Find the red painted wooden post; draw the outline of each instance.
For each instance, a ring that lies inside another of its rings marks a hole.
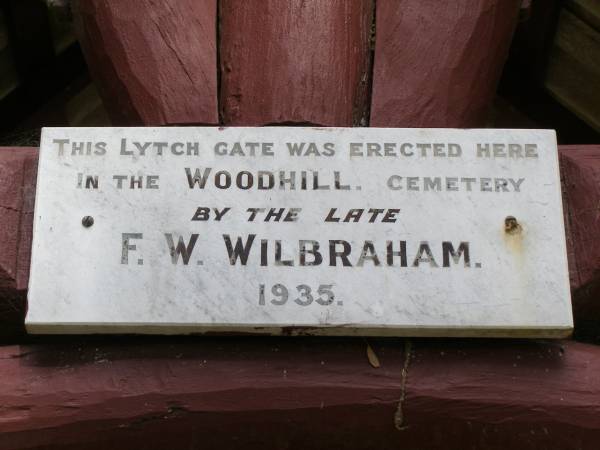
[[[224,125],[259,125],[292,123],[331,126],[367,125],[370,53],[369,38],[373,6],[372,0],[337,0],[293,1],[265,0],[220,0],[220,65],[221,81],[220,104]]]
[[[371,126],[386,127],[476,127],[485,123],[487,109],[492,101],[517,21],[521,0],[455,0],[447,3],[434,0],[377,0],[376,29],[376,40],[371,108]]]
[[[149,0],[128,1],[118,0],[80,0],[75,2],[75,15],[80,41],[93,77],[103,98],[106,107],[115,125],[149,125],[218,124],[217,96],[216,4],[216,0],[163,0],[158,2]]]

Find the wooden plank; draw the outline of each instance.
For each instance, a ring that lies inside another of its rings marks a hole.
[[[13,56],[8,40],[8,33],[4,11],[0,10],[0,100],[7,96],[10,92],[14,91],[19,84],[19,80]]]
[[[69,2],[58,2],[50,0],[52,1],[47,1],[49,21],[51,31],[54,50],[57,55],[61,53],[76,41],[71,11],[71,7]]]
[[[550,54],[544,85],[557,100],[597,131],[600,131],[600,31],[593,28],[566,9],[563,9],[560,14],[557,32]]]
[[[96,87],[93,83],[89,83],[78,92],[71,98],[66,101],[64,106],[69,126],[77,127],[94,126],[110,126],[110,121]]]
[[[171,0],[159,2],[148,0],[133,2],[124,2],[120,0],[92,0],[83,2],[76,2],[74,10],[78,33],[90,70],[113,122],[120,125],[218,124],[217,104],[216,0]]]
[[[562,0],[538,0],[531,3],[529,13],[525,18],[521,17],[512,40],[509,52],[509,56],[504,67],[499,89],[505,88],[509,95],[523,95],[520,91],[528,91],[539,86],[543,77],[547,63],[548,55],[554,37]],[[505,86],[510,83],[510,87]]]
[[[493,99],[519,13],[520,0],[461,0],[450,2],[441,2],[430,0],[377,0],[375,57],[371,109],[371,126],[392,127],[473,127],[485,124],[486,112]]]
[[[511,45],[509,57],[504,67],[501,80],[498,87],[498,95],[502,97],[513,107],[535,121],[537,125],[530,125],[525,127],[556,129],[559,144],[575,143],[580,144],[594,144],[600,142],[600,137],[597,132],[552,97],[543,86],[550,51],[552,47],[561,8],[565,2],[558,0],[537,0],[532,4],[530,17],[518,25]],[[503,121],[493,121],[494,126],[509,128],[522,125],[517,117],[517,122]]]
[[[0,108],[0,129],[11,132],[25,118],[55,95],[85,71],[85,64],[78,45],[71,45],[64,49],[60,55],[55,54],[46,3],[40,0],[7,0],[0,3],[5,15],[9,42],[19,78],[19,85],[8,92],[2,100],[2,108]]]
[[[41,107],[30,113],[25,120],[19,123],[17,130],[13,130],[5,136],[4,141],[0,145],[39,145],[41,128],[51,126],[93,126],[97,127],[110,126],[111,123],[95,85],[90,81],[89,76],[83,76],[74,80],[63,90],[55,95]],[[29,131],[30,139],[21,144],[18,136],[19,131]]]
[[[221,0],[220,5],[220,67],[221,81],[220,100],[223,122],[232,125],[305,124],[329,126],[367,125],[370,56],[369,37],[373,6],[373,0],[322,0],[281,2],[277,0]]]
[[[600,3],[596,0],[567,0],[565,3],[565,7],[575,14],[579,18],[584,21],[593,28],[600,31]]]
[[[365,341],[353,339],[279,338],[261,339],[243,337],[227,339],[218,338],[95,340],[0,347],[0,371],[2,378],[0,421],[2,450],[87,448],[93,449],[174,449],[269,449],[440,448],[449,449],[595,449],[600,438],[600,376],[600,347],[572,342],[534,342],[474,340],[418,341],[384,340],[369,342],[380,366],[376,368],[369,363]]]
[[[27,82],[37,77],[37,72],[51,64],[55,56],[52,39],[46,3],[38,0],[7,0],[3,5],[7,22],[10,42],[19,74],[23,81]]]

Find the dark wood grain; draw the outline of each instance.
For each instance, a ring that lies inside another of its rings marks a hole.
[[[314,0],[310,1],[248,0],[220,0],[220,62],[221,84],[220,100],[223,122],[230,125],[305,124],[329,126],[367,125],[370,56],[369,37],[374,0]]]
[[[572,342],[542,342],[465,340],[372,340],[370,344],[381,365],[376,369],[368,362],[366,342],[355,339],[281,338],[174,338],[71,341],[0,347],[0,372],[3,378],[0,393],[0,450],[51,449],[191,449],[324,449],[378,448],[513,449],[595,449],[600,438],[600,376],[600,347]]]
[[[487,110],[491,103],[508,51],[510,42],[519,14],[520,0],[460,0],[449,2],[441,2],[434,0],[378,0],[376,20],[377,28],[371,111],[371,126],[386,127],[476,127],[485,123]]]

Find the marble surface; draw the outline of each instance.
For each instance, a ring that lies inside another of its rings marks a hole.
[[[563,337],[571,332],[572,321],[555,132],[547,130],[490,130],[266,127],[262,128],[174,128],[44,128],[42,135],[36,202],[27,330],[32,333],[151,333],[162,334],[224,332],[358,335]]]

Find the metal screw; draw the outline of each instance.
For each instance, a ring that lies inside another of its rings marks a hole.
[[[91,216],[84,216],[82,220],[82,225],[87,228],[91,227],[94,223],[94,218]]]
[[[517,220],[514,216],[507,216],[505,219],[505,232],[508,233],[515,233],[519,231],[520,229],[520,225]]]

